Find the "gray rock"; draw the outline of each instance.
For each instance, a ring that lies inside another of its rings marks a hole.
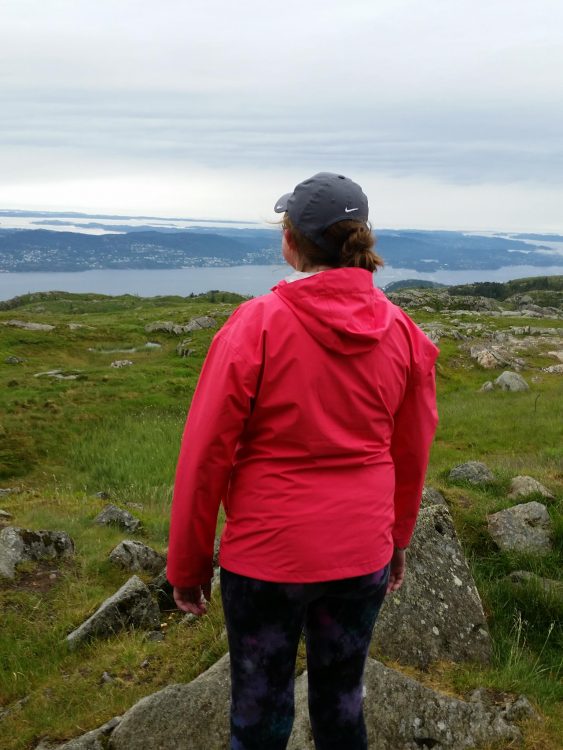
[[[516,392],[529,390],[529,386],[522,376],[515,372],[509,371],[505,371],[493,382],[496,387],[506,391]]]
[[[79,372],[70,372],[66,373],[59,369],[47,371],[34,374],[34,377],[38,378],[41,377],[48,377],[60,380],[72,380],[85,379],[86,376]]]
[[[198,330],[217,327],[217,323],[215,319],[211,317],[207,316],[202,316],[190,320],[188,324],[184,326],[184,332],[186,333]]]
[[[115,717],[105,724],[98,728],[81,736],[59,746],[58,750],[107,750],[107,739],[119,724],[121,717]]]
[[[8,521],[12,519],[12,515],[6,511],[0,509],[0,521]]]
[[[116,525],[130,532],[138,530],[142,522],[127,511],[120,508],[113,504],[108,504],[94,520],[95,523],[102,525]]]
[[[494,481],[494,477],[490,469],[484,463],[476,461],[469,461],[456,466],[450,471],[449,478],[452,482],[466,481],[474,485],[482,485]]]
[[[489,392],[494,390],[494,386],[492,382],[493,381],[487,381],[481,386],[480,391],[483,392]]]
[[[521,741],[521,732],[511,721],[527,714],[525,699],[506,703],[501,708],[478,701],[467,702],[438,693],[372,659],[368,659],[364,678],[366,695],[364,705],[369,746],[383,750],[466,750],[478,748],[497,742],[509,743]],[[141,700],[126,712],[111,735],[111,749],[116,750],[224,750],[229,741],[230,666],[228,654],[188,685],[171,685],[156,693]],[[307,677],[305,673],[296,679],[296,718],[287,750],[313,750],[307,703]]]
[[[482,346],[478,346],[470,348],[470,356],[475,359],[479,365],[485,369],[492,369],[504,364],[506,360],[505,357],[498,352]]]
[[[427,507],[431,505],[442,505],[447,506],[446,501],[442,493],[436,489],[428,486],[424,486],[422,494],[422,498],[421,507]]]
[[[163,569],[156,577],[149,582],[148,587],[154,597],[155,595],[160,610],[166,610],[175,609],[176,605],[173,596],[173,587],[168,581],[166,575],[166,569]]]
[[[145,326],[145,331],[149,333],[159,331],[178,335],[204,329],[217,327],[216,320],[208,316],[201,316],[191,320],[186,324],[177,324],[171,321],[157,321]]]
[[[145,571],[155,574],[160,571],[166,563],[166,558],[162,555],[150,547],[140,542],[129,540],[124,540],[113,549],[109,556],[111,562],[123,568],[132,572],[139,571]]]
[[[149,324],[145,326],[145,331],[149,333],[156,332],[160,332],[171,333],[177,335],[184,333],[184,326],[177,324],[171,321],[156,321],[156,322]]]
[[[125,359],[123,360],[116,360],[111,362],[110,367],[115,368],[122,368],[130,366],[134,365],[132,364],[134,363],[130,360]]]
[[[195,350],[189,347],[192,342],[191,339],[183,341],[177,345],[176,350],[177,354],[181,357],[187,357],[191,356],[195,354]]]
[[[62,531],[52,531],[44,530],[36,531],[9,526],[0,531],[0,577],[12,579],[16,576],[16,568],[20,563],[28,561],[52,560],[70,557],[74,552],[74,543],[67,533]]]
[[[45,324],[33,322],[17,320],[9,320],[7,321],[3,321],[3,325],[14,327],[26,330],[37,331],[51,331],[56,327],[53,325]]]
[[[517,585],[530,583],[543,590],[546,594],[554,596],[563,600],[563,582],[557,580],[544,578],[527,571],[514,571],[503,579]]]
[[[375,627],[374,641],[377,651],[402,663],[425,668],[432,662],[440,660],[489,662],[491,655],[491,642],[481,601],[458,540],[449,511],[444,505],[433,505],[421,510],[415,532],[407,556],[406,580],[400,590],[386,598]]]
[[[5,364],[12,364],[12,365],[16,364],[20,364],[24,362],[24,360],[18,357],[11,355],[7,357],[4,359]]]
[[[21,491],[21,489],[17,487],[10,487],[8,488],[0,488],[0,497],[7,496],[13,494],[19,494]]]
[[[563,374],[563,364],[555,364],[557,365],[553,365],[543,368],[542,367],[542,371],[547,373],[554,374]]]
[[[93,615],[67,636],[66,640],[70,647],[75,647],[86,641],[98,636],[105,637],[128,627],[155,630],[160,626],[160,613],[157,605],[153,600],[148,588],[138,576],[132,576],[117,592],[106,600]]]
[[[169,750],[173,748],[177,750],[224,750],[228,745],[229,727],[230,679],[230,663],[227,655],[189,684],[174,684],[141,700],[125,713],[119,725],[114,731],[111,738],[112,750]]]
[[[488,526],[489,532],[498,547],[503,550],[521,552],[533,552],[539,554],[547,554],[551,548],[551,541],[552,523],[546,508],[543,504],[534,501],[528,503],[520,504],[488,516]]]
[[[542,484],[532,477],[523,475],[524,476],[516,476],[511,480],[509,498],[523,497],[531,494],[538,493],[549,499],[554,499],[554,495]]]

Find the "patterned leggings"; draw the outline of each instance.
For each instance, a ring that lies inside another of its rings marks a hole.
[[[358,577],[321,583],[293,584],[266,582],[221,570],[221,589],[230,649],[232,689],[231,718],[231,750],[285,750],[292,728],[294,716],[294,673],[297,648],[303,628],[306,636],[310,718],[316,750],[368,750],[362,706],[363,672],[374,625],[385,595],[389,572],[387,566],[380,571]]]

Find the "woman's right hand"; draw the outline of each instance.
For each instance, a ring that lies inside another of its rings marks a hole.
[[[392,559],[391,558],[389,580],[387,588],[387,593],[391,593],[397,591],[401,586],[404,580],[406,565],[406,551],[395,548]]]
[[[207,613],[207,603],[211,597],[211,582],[202,586],[197,586],[185,588],[174,587],[173,594],[175,602],[178,608],[185,612],[200,616]]]

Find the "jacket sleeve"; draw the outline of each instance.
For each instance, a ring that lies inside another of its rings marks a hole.
[[[396,547],[407,547],[410,542],[418,515],[431,446],[438,421],[436,402],[435,373],[434,363],[439,350],[429,341],[424,358],[425,364],[416,368],[409,382],[401,405],[395,416],[391,452],[395,467],[395,493],[394,498],[395,518],[393,530],[393,540]]]
[[[172,504],[167,565],[167,577],[172,585],[185,588],[207,583],[213,575],[212,559],[218,509],[227,488],[236,446],[250,413],[257,382],[257,370],[248,357],[243,355],[222,330],[214,338],[203,366],[189,411],[182,439],[176,474]]]

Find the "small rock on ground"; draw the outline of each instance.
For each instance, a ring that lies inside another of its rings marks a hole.
[[[162,555],[150,547],[138,541],[124,540],[113,549],[109,556],[111,562],[131,572],[140,571],[150,572],[155,574],[161,570],[166,563],[166,558]]]
[[[491,471],[484,463],[476,461],[469,461],[456,466],[450,471],[449,478],[452,482],[462,481],[466,481],[474,485],[482,485],[494,481],[494,476]]]
[[[128,531],[133,532],[139,529],[141,525],[141,521],[125,510],[124,510],[113,504],[108,504],[94,520],[95,523],[102,525],[116,525]]]
[[[504,371],[494,382],[495,386],[505,391],[517,392],[529,390],[529,386],[522,376],[515,372],[509,371]]]
[[[520,504],[488,516],[488,528],[491,536],[499,548],[506,551],[525,552],[532,552],[538,554],[547,554],[551,549],[552,524],[547,509],[543,504],[534,501],[528,503]]]
[[[521,476],[516,476],[511,480],[509,498],[514,498],[526,496],[531,494],[538,493],[549,499],[554,499],[554,495],[542,484],[532,477],[523,475]]]

